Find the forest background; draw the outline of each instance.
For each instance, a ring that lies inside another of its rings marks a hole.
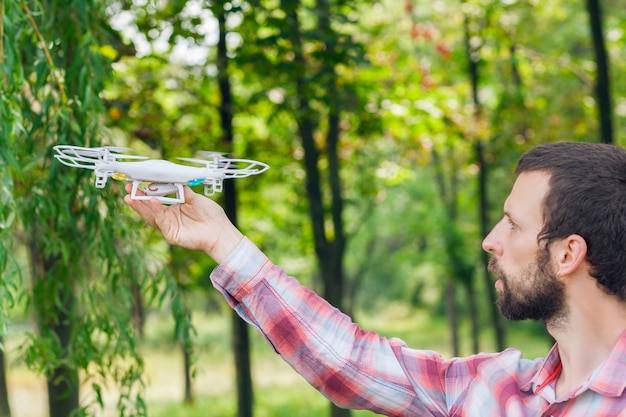
[[[122,204],[123,184],[110,181],[105,189],[95,189],[93,173],[61,166],[51,157],[54,144],[129,146],[134,153],[167,160],[208,149],[268,163],[272,168],[261,176],[229,182],[217,198],[240,228],[276,262],[369,329],[405,339],[412,347],[437,350],[448,356],[519,347],[528,358],[545,354],[551,343],[540,324],[503,322],[495,310],[493,286],[480,240],[499,218],[517,157],[535,144],[562,140],[621,143],[626,121],[626,10],[620,1],[512,0],[361,1],[347,0],[213,1],[197,0],[0,0],[0,240],[0,417],[85,415],[272,416],[371,415],[332,407],[279,360],[258,334],[234,316],[207,281],[214,264],[203,256],[169,247]]]

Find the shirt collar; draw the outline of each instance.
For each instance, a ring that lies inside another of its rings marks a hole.
[[[626,330],[620,337],[606,360],[599,366],[597,370],[592,376],[589,381],[588,388],[596,392],[605,396],[620,397],[626,388],[626,379],[624,373],[626,369]]]
[[[590,378],[577,392],[581,393],[587,389],[594,391],[602,395],[612,397],[620,397],[626,389],[626,379],[623,372],[626,368],[626,330],[622,334],[607,358],[597,369]],[[557,369],[561,361],[557,343],[552,348],[538,371],[530,381],[520,386],[520,391],[538,393],[538,389]]]
[[[555,344],[547,355],[537,373],[526,383],[520,386],[520,390],[524,392],[533,392],[536,388],[541,386],[557,369],[561,362],[557,344]]]

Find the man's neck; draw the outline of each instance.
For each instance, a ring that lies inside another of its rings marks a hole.
[[[557,342],[562,365],[562,371],[556,382],[556,394],[558,398],[571,392],[581,386],[607,358],[620,337],[626,330],[626,305],[598,290],[592,294],[587,293],[586,303],[569,303],[567,316],[547,323],[547,330]]]

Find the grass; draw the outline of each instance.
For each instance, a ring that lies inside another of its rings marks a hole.
[[[169,417],[173,415],[180,417],[232,417],[236,415],[233,360],[230,350],[230,315],[196,315],[193,320],[197,331],[194,342],[196,349],[195,375],[193,386],[194,404],[183,404],[183,360],[181,351],[172,340],[172,325],[170,317],[153,314],[147,324],[145,340],[141,343],[146,365],[146,389],[145,396],[150,417]],[[253,380],[255,400],[254,407],[255,417],[298,417],[329,416],[329,402],[310,386],[273,352],[258,331],[251,329]],[[439,351],[445,356],[450,357],[449,336],[445,319],[429,316],[426,312],[413,310],[401,305],[391,305],[376,314],[357,314],[357,320],[365,329],[377,331],[383,335],[399,337],[412,347]],[[42,380],[20,365],[10,362],[8,375],[13,417],[38,417],[47,415],[45,385]],[[531,323],[521,323],[508,331],[509,345],[519,347],[527,358],[547,354],[550,344]],[[102,417],[115,416],[116,392],[105,392],[106,409]],[[461,355],[467,355],[470,345],[467,327],[461,327],[462,340]],[[492,351],[489,328],[481,338],[483,351]],[[352,413],[354,417],[371,417],[372,413],[361,411]],[[18,341],[15,337],[7,343],[11,359],[11,349]]]

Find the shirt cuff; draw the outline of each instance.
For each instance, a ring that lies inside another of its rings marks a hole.
[[[213,284],[224,296],[232,307],[238,305],[242,298],[252,290],[265,275],[263,271],[270,263],[266,255],[251,242],[248,238],[244,237],[222,263],[211,272],[210,278]]]

